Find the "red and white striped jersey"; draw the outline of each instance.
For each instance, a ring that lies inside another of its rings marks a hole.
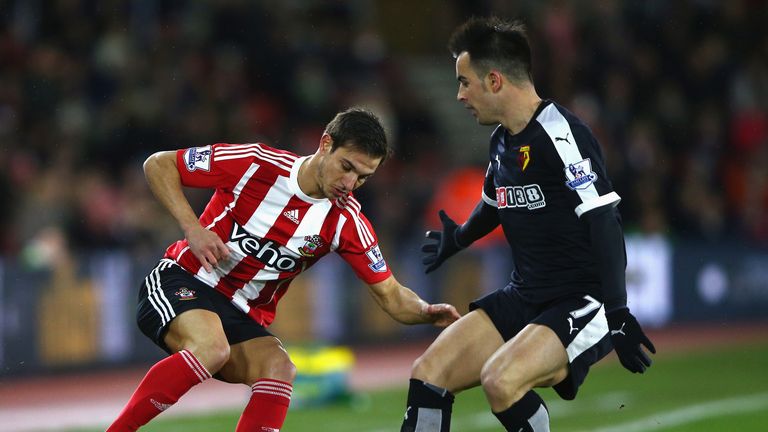
[[[351,195],[335,200],[313,198],[301,192],[297,179],[299,168],[306,157],[299,157],[293,153],[257,144],[222,144],[177,150],[177,164],[182,184],[191,187],[214,189],[214,193],[200,217],[201,224],[218,235],[230,249],[230,257],[219,262],[213,272],[208,273],[190,251],[187,240],[181,240],[169,246],[164,257],[172,259],[203,282],[229,297],[232,303],[262,325],[267,326],[273,321],[277,303],[285,293],[292,279],[333,250],[349,263],[359,278],[369,284],[378,283],[392,275],[379,249],[377,238],[370,223],[361,211],[359,202]]]

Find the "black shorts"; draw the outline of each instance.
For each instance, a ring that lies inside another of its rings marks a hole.
[[[204,309],[214,312],[219,316],[226,336],[230,345],[259,337],[270,336],[272,334],[231,303],[227,297],[200,281],[173,261],[169,259],[162,259],[145,279],[140,288],[138,297],[137,322],[142,332],[161,348],[170,354],[171,352],[163,340],[169,324],[179,314],[192,309]]]
[[[505,341],[509,341],[527,325],[533,323],[547,326],[555,332],[565,348],[569,359],[569,376],[553,387],[561,398],[568,400],[574,399],[589,370],[590,366],[604,357],[613,349],[602,303],[584,293],[576,294],[545,303],[533,303],[524,299],[515,288],[507,286],[470,303],[470,310],[480,308],[486,312]]]

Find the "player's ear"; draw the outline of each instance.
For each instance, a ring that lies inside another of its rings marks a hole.
[[[330,153],[332,149],[333,144],[333,140],[331,136],[327,133],[323,133],[323,134],[320,139],[319,145],[319,149],[318,149],[320,153]]]
[[[489,86],[492,92],[496,93],[502,88],[503,82],[503,77],[500,72],[495,70],[491,70],[488,74]]]

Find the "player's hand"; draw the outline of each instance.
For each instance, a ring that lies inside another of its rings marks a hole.
[[[210,273],[214,267],[218,265],[219,261],[226,259],[229,255],[230,251],[217,234],[201,226],[190,229],[186,234],[186,238],[189,244],[190,250],[198,259],[205,270]]]
[[[625,368],[634,373],[643,373],[652,363],[651,359],[641,346],[642,344],[652,353],[656,353],[655,347],[647,336],[645,335],[635,317],[632,315],[627,307],[623,307],[606,313],[612,343],[621,363]]]
[[[449,304],[441,303],[439,304],[426,304],[423,309],[422,313],[428,317],[428,321],[439,327],[446,327],[461,317],[455,307]]]
[[[439,215],[442,225],[442,231],[426,231],[426,239],[421,249],[423,253],[422,262],[426,266],[425,273],[429,273],[437,268],[448,258],[463,248],[456,240],[456,233],[458,226],[443,210],[439,210]]]

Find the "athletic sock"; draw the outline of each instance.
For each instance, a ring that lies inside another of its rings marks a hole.
[[[192,387],[211,377],[211,375],[190,351],[182,350],[156,363],[147,373],[117,418],[106,432],[115,432],[134,431],[171,406]]]
[[[494,414],[506,429],[507,431],[524,432],[549,432],[549,415],[545,404],[539,395],[535,392],[531,390],[525,394],[523,398],[518,401],[509,408],[501,412]]]
[[[237,424],[236,432],[279,432],[285,419],[291,398],[292,387],[290,383],[277,380],[263,378],[252,385],[252,395]]]
[[[446,432],[450,430],[451,413],[454,395],[447,390],[417,379],[410,379],[407,407],[401,428],[401,432],[429,431],[440,432]]]

